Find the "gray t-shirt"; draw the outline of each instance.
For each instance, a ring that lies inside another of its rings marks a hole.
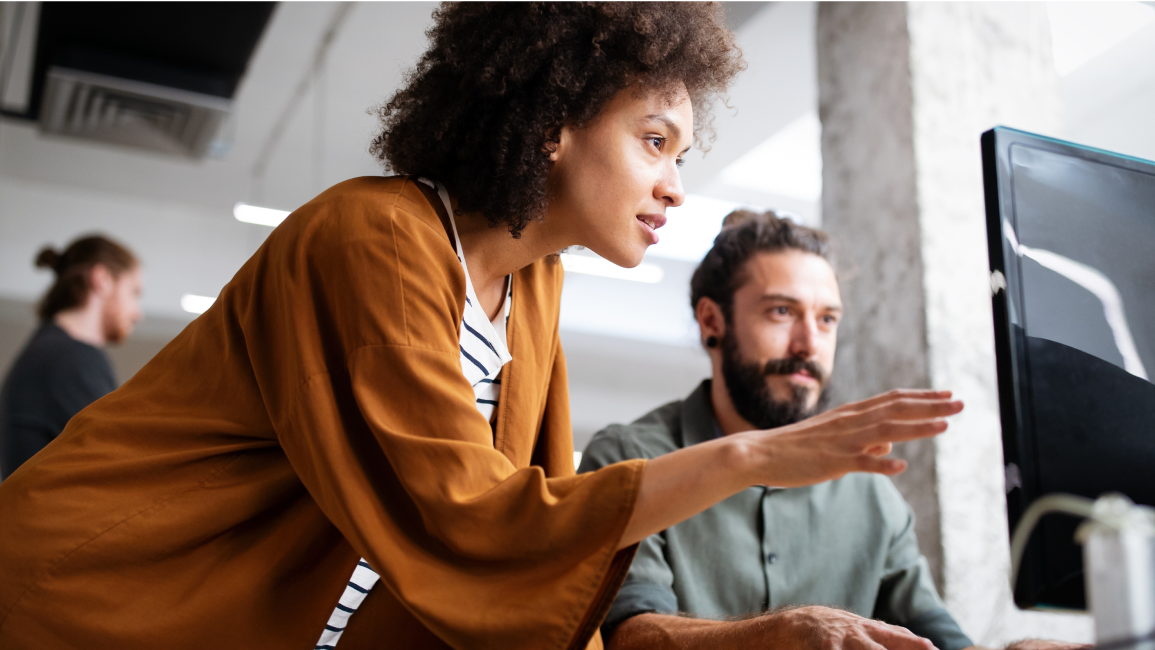
[[[117,382],[107,355],[102,349],[74,339],[54,323],[46,322],[39,327],[15,361],[0,391],[0,477],[6,478],[58,436],[72,417],[93,402],[117,388]]]
[[[835,607],[904,627],[932,641],[939,650],[958,650],[973,645],[945,608],[933,584],[927,563],[918,550],[912,511],[887,477],[871,474],[850,474],[844,478],[805,488],[749,488],[686,521],[643,540],[625,582],[602,627],[607,639],[623,620],[641,613],[687,614],[693,617],[715,619],[747,615],[790,605],[821,605]],[[710,381],[705,381],[685,400],[668,404],[627,425],[612,425],[596,435],[585,450],[579,471],[583,472],[631,458],[650,458],[717,437],[718,431],[709,401]]]

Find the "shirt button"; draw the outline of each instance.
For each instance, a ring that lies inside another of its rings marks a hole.
[[[771,564],[775,563],[777,558],[775,553],[769,553],[767,557],[767,561]]]

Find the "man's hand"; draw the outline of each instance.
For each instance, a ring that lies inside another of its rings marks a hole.
[[[1093,647],[1093,644],[1085,644],[1046,640],[1038,639],[1026,639],[1009,644],[1005,650],[1085,650]]]
[[[762,618],[787,639],[790,647],[800,650],[909,650],[934,650],[933,644],[928,640],[917,636],[905,628],[869,619],[841,610],[825,607],[811,606],[791,609],[771,614]]]
[[[770,648],[779,650],[934,650],[934,645],[903,628],[864,618],[848,612],[827,607],[809,606],[782,610],[753,618],[734,621],[712,621],[657,614],[643,614],[628,619],[619,626],[606,645],[608,650],[660,649],[665,648],[684,650],[702,649],[707,650]]]

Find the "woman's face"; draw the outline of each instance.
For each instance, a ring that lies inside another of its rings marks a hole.
[[[640,93],[635,89],[624,90],[611,100],[593,122],[580,129],[562,128],[556,150],[550,156],[554,162],[548,177],[549,207],[546,219],[550,227],[564,230],[566,240],[590,249],[609,261],[624,267],[633,267],[640,263],[647,248],[658,241],[658,229],[666,222],[665,209],[683,204],[684,196],[679,170],[680,162],[692,142],[693,117],[690,98],[681,86],[679,92],[671,96],[656,92]]]

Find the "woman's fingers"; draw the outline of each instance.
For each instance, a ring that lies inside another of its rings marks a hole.
[[[878,444],[867,447],[864,453],[871,456],[881,457],[887,455],[892,451],[893,447],[892,443],[886,442],[887,443]]]
[[[900,459],[888,458],[880,458],[864,454],[854,457],[854,467],[848,470],[849,471],[877,473],[892,476],[900,473],[906,469],[907,465],[906,461]]]
[[[938,418],[913,422],[901,421],[880,422],[862,430],[856,441],[861,449],[868,450],[883,444],[913,440],[934,436],[945,432],[949,426],[945,420]]]
[[[865,411],[892,402],[905,399],[926,400],[949,400],[953,394],[948,390],[908,389],[897,389],[857,402],[847,404],[840,408],[853,411]]]
[[[964,406],[960,400],[936,399],[919,399],[903,398],[878,405],[869,410],[847,417],[856,424],[865,427],[884,422],[893,421],[915,421],[946,417],[957,414],[963,410]]]

